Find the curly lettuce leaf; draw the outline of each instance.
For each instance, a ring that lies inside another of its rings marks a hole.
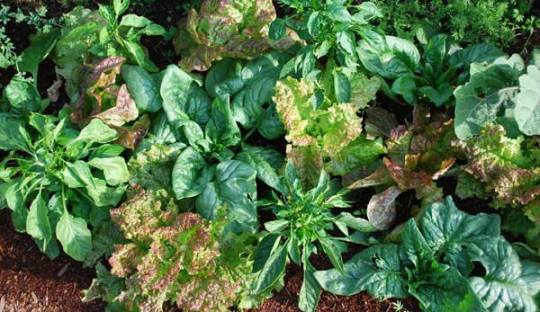
[[[488,125],[481,131],[479,136],[466,141],[457,141],[452,143],[468,162],[461,167],[463,171],[483,184],[487,192],[494,193],[496,199],[504,204],[517,206],[532,203],[540,194],[540,167],[537,166],[534,158],[530,156],[537,148],[527,150],[523,149],[524,141],[523,136],[513,139],[507,137],[505,129],[499,125]]]
[[[226,1],[204,0],[199,11],[194,10],[190,11],[186,20],[182,22],[174,42],[175,50],[182,55],[181,66],[188,71],[205,71],[209,69],[214,61],[227,57],[246,59],[251,59],[270,49],[270,41],[268,37],[269,25],[277,16],[271,0],[234,0]]]
[[[290,144],[287,148],[288,158],[292,160],[301,173],[303,180],[309,184],[317,183],[318,174],[323,168],[331,174],[342,175],[359,166],[368,164],[376,159],[386,151],[381,141],[367,139],[362,133],[362,119],[357,115],[358,107],[351,103],[334,104],[324,101],[320,105],[316,96],[314,83],[307,80],[298,80],[291,78],[287,78],[278,82],[275,89],[274,101],[281,120],[287,132],[286,139]]]

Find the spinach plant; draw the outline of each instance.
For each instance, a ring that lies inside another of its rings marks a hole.
[[[219,96],[212,99],[198,83],[196,79],[174,65],[170,65],[165,71],[160,90],[167,122],[161,123],[160,129],[153,129],[161,135],[157,136],[169,144],[183,142],[184,148],[176,160],[172,173],[172,186],[177,200],[194,199],[197,212],[209,220],[215,219],[219,206],[227,206],[230,223],[225,229],[239,233],[257,231],[257,210],[255,204],[257,193],[256,177],[273,188],[279,187],[276,170],[281,166],[282,158],[278,152],[270,148],[249,146],[245,141],[249,135],[242,137],[241,131],[234,118],[228,96]]]
[[[304,190],[295,167],[290,162],[286,165],[284,175],[282,179],[282,187],[279,193],[273,193],[273,199],[260,204],[268,207],[269,205],[277,219],[264,223],[265,231],[256,251],[253,267],[253,272],[259,272],[254,291],[260,293],[282,286],[288,259],[303,267],[304,273],[303,281],[299,297],[299,306],[302,311],[315,311],[321,292],[321,288],[314,276],[315,269],[309,258],[319,250],[325,253],[338,271],[343,271],[343,263],[341,253],[346,250],[345,242],[350,233],[348,228],[364,232],[375,231],[374,227],[366,220],[345,212],[336,215],[332,212],[332,208],[348,208],[349,204],[344,197],[347,191],[340,190],[338,185],[330,180],[330,176],[322,170],[317,185],[308,191]],[[347,237],[334,237],[332,232],[336,227]]]
[[[384,36],[375,32],[368,32],[360,43],[358,49],[358,56],[367,70],[377,74],[391,82],[391,87],[385,89],[392,99],[397,95],[401,96],[407,103],[414,105],[421,101],[426,101],[438,107],[451,105],[454,103],[453,94],[454,87],[462,76],[462,72],[467,72],[470,65],[474,62],[488,62],[504,54],[498,48],[485,44],[478,44],[462,49],[452,43],[449,37],[443,34],[428,36],[427,32],[423,32],[418,38],[423,46],[423,56],[413,42],[401,38],[390,36]]]
[[[90,257],[97,258],[102,251],[93,249],[93,236],[89,226],[105,235],[111,235],[105,231],[109,217],[109,208],[116,205],[122,199],[129,176],[125,161],[120,155],[125,148],[112,143],[118,138],[117,132],[105,125],[102,121],[95,119],[80,132],[69,125],[65,118],[60,120],[54,116],[31,113],[26,121],[7,114],[0,115],[0,150],[9,152],[0,165],[1,179],[0,194],[8,208],[12,210],[12,218],[16,231],[30,234],[42,252],[53,258],[59,255],[58,240],[67,254],[76,260],[83,261]],[[27,128],[26,122],[32,129]]]
[[[428,206],[417,221],[411,219],[405,225],[399,237],[399,242],[376,245],[363,250],[344,265],[342,270],[334,269],[313,273],[316,279],[324,289],[338,295],[352,295],[365,290],[380,298],[415,296],[424,311],[537,311],[534,297],[540,290],[538,283],[540,263],[521,260],[511,244],[504,239],[500,231],[500,218],[496,215],[481,214],[469,215],[457,209],[451,197],[447,197],[445,201]],[[483,273],[475,269],[475,263],[479,263],[484,269]]]

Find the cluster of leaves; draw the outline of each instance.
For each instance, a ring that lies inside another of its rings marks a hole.
[[[522,220],[523,226],[509,228],[510,231],[520,234],[524,234],[531,246],[538,247],[536,236],[540,222],[539,214],[540,200],[539,157],[540,150],[536,141],[520,137],[513,139],[508,137],[502,125],[488,125],[481,131],[479,136],[466,141],[457,141],[453,142],[454,147],[467,162],[461,168],[463,172],[458,176],[457,195],[463,198],[473,197],[487,199],[492,198],[492,206],[499,208],[511,207],[521,209],[528,220]],[[512,212],[512,210],[506,210],[504,214],[509,214],[505,221],[512,223],[520,219],[520,215]]]
[[[454,164],[456,160],[450,144],[455,138],[451,119],[445,116],[436,116],[429,118],[429,110],[421,106],[415,106],[413,123],[407,126],[398,126],[394,116],[389,112],[380,108],[371,108],[367,110],[366,127],[371,135],[378,136],[384,136],[387,153],[382,162],[377,162],[367,166],[360,167],[344,176],[343,183],[350,189],[362,188],[375,186],[382,191],[371,198],[367,208],[367,215],[370,222],[376,227],[382,230],[388,229],[393,223],[396,214],[395,201],[400,194],[409,190],[414,190],[417,198],[421,200],[424,205],[442,199],[442,190],[436,185],[435,181],[445,174]]]
[[[534,297],[540,290],[538,283],[540,268],[538,263],[520,259],[510,243],[500,235],[500,218],[496,215],[479,214],[469,215],[457,209],[450,196],[442,203],[435,203],[427,207],[418,220],[411,219],[403,226],[398,242],[376,245],[363,250],[344,265],[342,270],[334,269],[314,273],[316,279],[324,289],[338,295],[352,295],[365,290],[380,298],[402,298],[413,296],[418,300],[422,308],[427,311],[537,311]],[[480,273],[474,269],[474,263],[479,263],[486,272]]]
[[[352,103],[333,103],[327,98],[316,93],[314,83],[306,79],[300,81],[289,77],[276,83],[274,99],[278,113],[287,132],[286,139],[290,143],[287,147],[287,156],[300,171],[306,185],[316,185],[319,171],[324,170],[335,175],[344,175],[356,167],[369,164],[386,151],[381,140],[369,140],[362,132],[362,120],[356,113],[363,107],[375,96],[379,84],[375,81],[369,81],[364,85],[365,89],[358,91]]]
[[[308,259],[319,250],[328,256],[333,265],[339,270],[343,272],[343,261],[341,255],[347,248],[345,242],[353,240],[350,236],[355,234],[349,232],[349,228],[360,232],[371,232],[376,230],[367,220],[354,216],[346,211],[336,215],[332,213],[332,208],[348,208],[349,204],[344,197],[346,190],[340,190],[339,185],[330,180],[329,175],[322,170],[316,187],[305,192],[295,167],[289,162],[286,166],[284,175],[282,179],[282,189],[279,194],[273,193],[273,199],[260,204],[270,207],[277,219],[265,223],[262,237],[255,254],[253,269],[258,275],[254,291],[258,293],[282,287],[286,264],[289,260],[304,268],[303,281],[299,296],[299,308],[303,311],[315,311],[322,290],[314,277],[315,268]],[[336,226],[346,237],[335,237],[331,234]]]
[[[141,190],[111,213],[112,218],[121,228],[129,243],[118,245],[109,262],[112,268],[110,273],[98,266],[98,277],[84,295],[86,301],[102,298],[109,302],[109,308],[146,311],[163,311],[163,306],[166,301],[174,302],[182,311],[228,311],[229,307],[240,301],[243,294],[242,288],[249,284],[250,266],[248,250],[239,236],[234,238],[234,244],[226,245],[221,244],[224,225],[222,221],[207,221],[198,214],[188,212],[179,214],[174,211],[178,209],[171,201],[163,207],[164,203],[154,192]]]
[[[212,99],[194,78],[172,64],[165,71],[160,91],[163,102],[163,107],[167,120],[163,125],[173,131],[171,141],[184,143],[184,148],[176,160],[172,173],[172,187],[177,200],[194,199],[197,212],[211,220],[215,219],[219,206],[226,205],[229,209],[229,219],[231,223],[227,228],[237,233],[257,231],[257,210],[255,204],[257,196],[256,177],[273,188],[278,188],[276,169],[281,166],[281,154],[270,148],[248,146],[242,138],[240,128],[234,118],[230,102],[230,93],[216,93],[217,97]],[[221,80],[215,80],[210,75],[205,82],[207,89],[213,90]],[[246,109],[239,112],[244,116],[255,116]],[[239,83],[249,88],[249,84]]]
[[[60,254],[56,239],[60,242],[65,252],[74,259],[81,261],[100,256],[101,251],[94,248],[89,223],[96,234],[103,227],[109,226],[109,208],[118,204],[123,196],[129,176],[124,158],[120,156],[125,148],[112,142],[118,138],[118,133],[99,120],[94,120],[80,132],[74,128],[64,119],[59,120],[53,116],[30,113],[27,121],[6,113],[1,116],[0,131],[0,149],[10,153],[1,162],[1,192],[2,200],[12,211],[12,218],[16,231],[26,232],[33,237],[39,248],[52,259]],[[30,125],[33,129],[27,129],[26,124]]]
[[[144,17],[132,14],[123,15],[129,7],[130,0],[114,0],[112,6],[99,5],[99,10],[95,11],[79,7],[64,15],[65,24],[58,35],[53,56],[54,61],[58,67],[57,71],[65,80],[66,90],[72,102],[76,103],[80,94],[80,86],[84,84],[85,65],[95,63],[104,58],[113,56],[126,58],[131,64],[140,66],[151,73],[159,70],[149,58],[144,47],[140,44],[140,40],[143,35],[152,36],[165,36],[166,30],[161,26],[156,24]]]
[[[180,65],[185,71],[206,71],[211,67],[213,62],[227,57],[241,59],[252,59],[264,53],[272,47],[286,47],[291,44],[286,40],[279,42],[271,42],[268,36],[270,23],[276,18],[276,12],[271,0],[235,0],[231,1],[204,1],[199,11],[191,9],[186,20],[181,21],[179,29],[175,38],[175,51],[183,56]]]
[[[529,16],[534,1],[524,0],[478,0],[474,1],[462,0],[374,0],[384,14],[380,26],[382,30],[389,34],[393,34],[409,40],[413,39],[421,27],[427,27],[440,32],[449,33],[452,38],[458,42],[469,44],[484,42],[498,45],[505,48],[516,42],[516,38],[523,36],[530,36],[538,26],[539,20],[534,16]]]
[[[382,15],[376,6],[367,1],[357,5],[351,5],[349,1],[341,0],[313,1],[305,0],[282,0],[281,3],[293,9],[293,13],[289,16],[275,19],[270,28],[270,38],[274,40],[283,40],[291,31],[306,43],[292,46],[290,50],[294,55],[284,67],[281,73],[281,78],[291,74],[297,78],[307,78],[311,80],[321,80],[325,88],[327,96],[334,102],[345,103],[351,102],[354,94],[357,90],[363,88],[365,83],[363,75],[358,76],[359,60],[357,52],[357,43],[358,39],[373,31],[374,27],[371,23]],[[367,89],[371,91],[369,85]]]
[[[496,123],[504,126],[508,135],[514,137],[523,134],[531,136],[540,134],[540,121],[537,116],[540,108],[540,93],[537,87],[540,82],[540,50],[535,50],[532,55],[531,60],[528,67],[519,55],[505,56],[496,59],[492,62],[473,64],[470,69],[470,77],[467,83],[457,88],[454,93],[456,98],[455,117],[455,132],[459,139],[465,140],[479,134],[483,127],[491,123]]]
[[[359,44],[358,54],[362,63],[367,70],[393,82],[390,87],[385,90],[388,96],[393,99],[398,95],[402,97],[408,103],[413,105],[422,102],[431,103],[438,107],[446,105],[452,105],[454,101],[453,94],[454,86],[464,79],[463,72],[467,72],[472,63],[489,62],[504,54],[499,49],[486,44],[476,44],[463,49],[453,43],[446,34],[436,34],[430,29],[422,29],[416,37],[423,47],[423,56],[412,41],[392,36],[387,36],[374,32],[367,33]]]

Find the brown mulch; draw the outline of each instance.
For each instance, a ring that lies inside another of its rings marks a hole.
[[[67,311],[71,312],[82,311],[104,311],[103,303],[95,302],[91,304],[85,304],[80,301],[81,291],[89,286],[94,275],[93,269],[86,269],[80,264],[63,255],[53,261],[51,261],[41,253],[29,235],[16,233],[12,225],[9,209],[0,210],[0,311],[6,312],[55,311]]]
[[[417,303],[414,299],[410,298],[402,300],[392,299],[379,301],[365,292],[356,295],[347,297],[334,295],[324,291],[317,308],[317,312],[346,312],[359,311],[374,312],[407,311],[411,312],[420,310]],[[257,309],[251,312],[300,312],[297,306],[298,302],[298,295],[300,291],[302,283],[302,269],[295,265],[289,265],[287,269],[286,276],[285,287],[280,291],[274,294],[272,298],[266,301]],[[316,260],[314,265],[320,267],[319,262],[325,260]],[[324,269],[328,269],[327,264]],[[397,308],[401,306],[401,311]]]

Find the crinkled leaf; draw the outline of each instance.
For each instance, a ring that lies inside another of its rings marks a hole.
[[[189,71],[193,70],[204,71],[211,67],[212,62],[227,57],[231,57],[249,59],[257,56],[270,48],[268,34],[269,24],[277,17],[271,0],[260,0],[256,1],[242,0],[230,2],[217,2],[207,0],[202,3],[199,11],[192,10],[188,15],[186,22],[182,25],[175,42],[175,48],[182,56],[181,65]]]
[[[540,91],[538,87],[540,84],[540,67],[531,65],[527,69],[527,74],[523,75],[519,78],[520,93],[516,95],[514,112],[515,118],[521,132],[527,135],[540,135]]]
[[[388,244],[370,247],[355,256],[344,265],[344,273],[341,273],[336,269],[315,272],[315,276],[322,288],[337,295],[350,296],[361,292],[366,291],[378,298],[385,298],[392,297],[403,298],[407,296],[406,283],[402,270],[402,265],[399,257],[398,246]]]

